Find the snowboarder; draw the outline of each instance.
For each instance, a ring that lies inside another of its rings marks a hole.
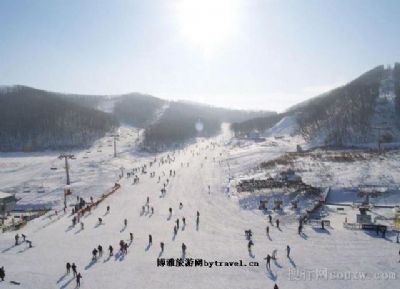
[[[286,249],[287,253],[287,257],[290,258],[290,253],[291,249],[289,245],[287,245]]]
[[[76,277],[76,287],[80,287],[80,281],[82,278],[82,277],[81,273],[78,273]]]
[[[0,278],[3,282],[4,281],[5,275],[5,270],[3,266],[0,268]]]
[[[162,242],[160,242],[161,251],[163,252],[164,250],[164,243]]]
[[[98,248],[99,257],[101,257],[103,253],[103,249],[101,245],[98,245],[98,246],[97,250]]]
[[[152,245],[152,236],[153,235],[149,234],[149,245]]]
[[[18,245],[19,238],[19,234],[16,234],[15,237],[15,245]]]
[[[66,266],[67,272],[68,275],[70,273],[71,265],[69,262],[67,262]]]
[[[75,264],[76,263],[72,263],[71,267],[73,272],[74,278],[77,274],[77,268]]]
[[[113,247],[110,245],[108,249],[109,251],[109,255],[110,257],[113,256]]]

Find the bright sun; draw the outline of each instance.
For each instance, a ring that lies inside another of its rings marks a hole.
[[[181,23],[182,31],[185,37],[203,49],[208,50],[215,48],[234,32],[234,27],[238,10],[235,6],[235,0],[180,0],[177,7],[179,18]]]

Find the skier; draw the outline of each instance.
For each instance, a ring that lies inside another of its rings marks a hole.
[[[276,282],[273,289],[279,289],[278,284],[277,286]]]
[[[152,236],[153,235],[149,234],[149,245],[152,245]]]
[[[183,207],[183,205],[181,201],[179,204],[179,209],[182,209]]]
[[[110,211],[110,206],[108,204],[107,209],[107,213],[106,211],[107,215]]]
[[[68,275],[70,273],[71,265],[69,262],[67,262],[66,266],[67,272]]]
[[[154,214],[154,209],[155,208],[151,207],[151,214]]]
[[[179,217],[176,221],[177,227],[178,230],[179,228]]]
[[[15,237],[15,245],[18,245],[19,238],[19,234],[16,234]]]
[[[267,226],[266,229],[266,234],[269,235],[269,226]]]
[[[182,218],[183,226],[184,228],[186,226],[185,217]]]
[[[127,224],[127,219],[124,219],[124,225],[126,228]]]
[[[80,281],[82,278],[82,277],[81,273],[78,273],[76,277],[76,287],[80,287]]]
[[[321,229],[324,230],[325,229],[324,226],[324,222],[325,221],[321,220]]]
[[[298,234],[300,235],[302,232],[302,227],[301,223],[298,227]]]
[[[77,268],[75,264],[76,263],[72,263],[71,267],[73,272],[74,278],[77,274]]]
[[[97,260],[97,254],[98,252],[96,248],[94,249],[93,249],[92,253],[93,257],[92,260]]]
[[[102,218],[98,218],[99,224],[99,225],[102,224]]]
[[[270,269],[270,266],[271,256],[268,254],[266,258],[263,258],[267,261],[266,266],[267,267],[265,268]]]
[[[23,241],[24,243],[26,239],[26,235],[22,234],[21,235],[23,239]]]
[[[174,235],[177,235],[177,228],[175,224],[174,229]]]
[[[291,249],[289,245],[287,245],[286,249],[287,253],[287,257],[290,258],[290,253]]]
[[[149,196],[147,196],[147,199],[146,204],[149,204]]]
[[[109,251],[109,255],[110,257],[113,256],[113,247],[110,245],[108,249]]]
[[[272,216],[270,214],[268,215],[269,223],[273,224],[272,223]]]
[[[252,240],[249,240],[248,245],[248,250],[251,251],[251,249],[254,244]]]
[[[98,249],[99,257],[101,257],[103,253],[103,249],[101,245],[98,245]]]
[[[0,268],[0,278],[3,282],[4,281],[5,275],[5,270],[3,266]]]
[[[133,234],[133,233],[130,233],[130,241],[133,242],[133,237],[134,239]]]
[[[182,244],[182,254],[185,255],[186,253],[186,246],[183,242]]]
[[[163,252],[164,250],[164,243],[162,242],[160,242],[161,251]]]
[[[169,214],[172,215],[172,208],[170,206],[169,210]]]
[[[276,225],[279,230],[279,224],[280,222],[278,218],[276,221]]]

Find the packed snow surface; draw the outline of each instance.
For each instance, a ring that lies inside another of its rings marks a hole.
[[[6,280],[0,283],[1,288],[76,288],[72,274],[66,275],[65,263],[74,261],[82,275],[81,288],[187,288],[273,288],[275,283],[281,288],[327,289],[364,288],[397,288],[400,275],[399,246],[391,234],[384,239],[364,231],[353,231],[342,228],[345,217],[354,223],[355,211],[348,207],[339,213],[335,207],[326,207],[326,214],[332,225],[324,231],[305,226],[304,235],[297,235],[297,222],[281,222],[281,230],[270,224],[270,237],[266,236],[267,216],[258,210],[247,210],[240,206],[241,196],[229,185],[233,178],[244,174],[261,162],[275,158],[296,147],[297,142],[270,139],[260,144],[233,144],[226,130],[218,137],[208,140],[201,139],[184,150],[156,155],[144,155],[135,151],[135,130],[128,128],[122,128],[118,158],[113,158],[108,138],[101,140],[89,151],[74,152],[77,160],[70,160],[73,196],[69,196],[68,203],[73,204],[78,194],[87,200],[92,196],[97,199],[114,185],[123,166],[125,172],[147,164],[147,174],[139,174],[140,182],[134,185],[126,175],[119,181],[122,187],[80,220],[84,223],[83,231],[79,225],[72,227],[71,207],[65,214],[61,211],[57,216],[52,212],[30,222],[18,232],[8,232],[0,235],[0,265],[6,269]],[[5,191],[13,186],[24,203],[48,202],[60,209],[65,178],[62,161],[57,158],[58,154],[1,154],[0,190]],[[244,265],[256,261],[261,266],[157,267],[157,258],[178,258],[182,256],[181,246],[184,241],[187,247],[186,258],[201,258],[209,262],[229,262],[242,260]],[[118,253],[120,239],[129,243],[129,232],[135,236],[126,256]],[[31,249],[25,243],[15,246],[14,235],[24,233],[34,243]],[[278,250],[277,261],[271,261],[271,271],[266,270],[264,258],[274,250]],[[254,246],[249,253],[244,233],[249,228],[253,233]],[[101,243],[104,255],[93,263],[91,251]],[[22,192],[23,188],[43,185],[47,193]],[[148,197],[155,214],[140,212]],[[174,162],[159,164],[159,159],[173,154]],[[177,218],[181,219],[179,230],[174,238],[173,229]],[[161,198],[160,190],[168,180],[166,196]],[[290,213],[285,210],[279,214],[272,213],[274,220]],[[108,257],[108,245],[114,246],[114,256]],[[200,227],[196,228],[196,211],[200,213]],[[291,247],[290,259],[286,257],[286,245]],[[165,250],[161,254],[159,242],[165,242]],[[153,236],[152,246],[148,245],[148,234]],[[169,170],[175,170],[176,176],[169,177]],[[186,217],[186,226],[182,227],[182,217]],[[149,167],[156,156],[157,164]],[[106,214],[106,206],[110,206],[110,213]],[[169,207],[174,211],[169,219]],[[100,216],[103,220],[102,225],[97,221]],[[128,222],[125,228],[123,223],[125,218]],[[154,171],[154,179],[148,175]],[[50,170],[53,165],[59,169]],[[19,282],[15,285],[9,281]]]

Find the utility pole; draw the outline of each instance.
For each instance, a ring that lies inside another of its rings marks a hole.
[[[69,168],[68,159],[73,159],[76,157],[72,154],[60,154],[59,159],[63,159],[64,157],[65,162],[65,166],[67,182],[67,185],[70,185],[70,183]]]

